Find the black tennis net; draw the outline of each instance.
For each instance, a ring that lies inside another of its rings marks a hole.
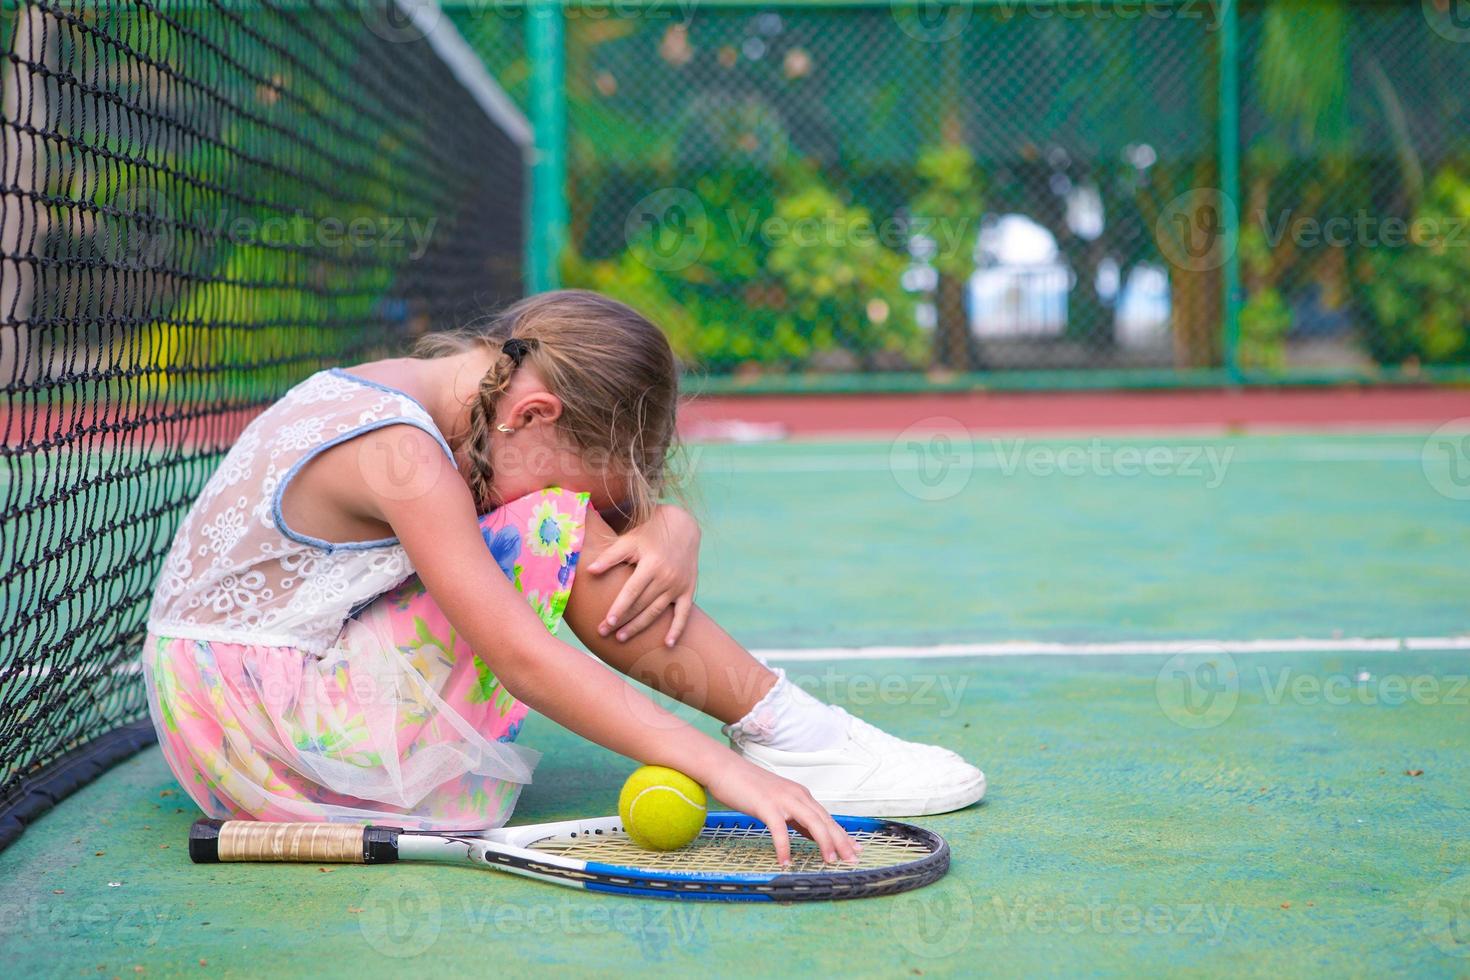
[[[107,735],[146,715],[136,659],[153,582],[177,522],[242,427],[286,388],[322,366],[369,357],[520,293],[526,125],[434,5],[376,0],[50,2],[9,0],[0,10],[0,372],[5,388],[0,478],[4,526],[0,571],[0,815],[11,811],[11,831],[55,789],[37,784],[82,759]]]

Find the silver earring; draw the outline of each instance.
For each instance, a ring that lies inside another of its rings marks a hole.
[[[496,425],[497,431],[502,432],[502,433],[513,434],[515,430],[502,423]]]

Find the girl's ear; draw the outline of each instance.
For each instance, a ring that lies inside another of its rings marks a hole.
[[[539,421],[553,424],[560,416],[563,408],[561,400],[555,395],[544,390],[539,390],[527,394],[516,401],[511,413],[512,425],[518,428]]]

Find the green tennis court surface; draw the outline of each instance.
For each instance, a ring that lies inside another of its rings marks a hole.
[[[924,444],[846,443],[697,448],[697,504],[707,523],[702,602],[751,647],[808,651],[785,665],[808,688],[899,734],[953,746],[987,770],[992,790],[983,806],[921,821],[952,841],[955,864],[940,884],[899,898],[811,906],[723,907],[605,898],[456,867],[190,866],[183,840],[195,813],[153,750],[124,764],[61,805],[0,856],[0,929],[8,973],[71,976],[482,974],[504,972],[699,974],[1122,974],[1470,974],[1470,784],[1470,643],[1470,508],[1460,474],[1412,434]],[[535,719],[524,737],[547,755],[516,816],[529,822],[609,812],[631,763]],[[1403,650],[1358,639],[1420,638]],[[843,648],[882,645],[920,649],[856,654]],[[1013,640],[1042,655],[1004,655]]]

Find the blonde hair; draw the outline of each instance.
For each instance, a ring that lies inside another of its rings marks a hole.
[[[593,291],[559,290],[522,299],[496,316],[460,329],[427,334],[415,345],[414,356],[428,358],[452,355],[483,347],[495,354],[493,365],[480,380],[477,398],[470,404],[470,425],[461,447],[470,464],[466,477],[482,510],[501,502],[490,499],[493,473],[490,448],[497,404],[520,366],[533,366],[563,407],[555,425],[570,444],[585,454],[606,455],[611,465],[629,479],[628,517],[636,524],[650,516],[665,488],[670,457],[676,440],[675,422],[678,398],[677,364],[667,339],[655,325],[631,307]],[[503,350],[511,340],[522,342],[510,346],[515,356]]]

